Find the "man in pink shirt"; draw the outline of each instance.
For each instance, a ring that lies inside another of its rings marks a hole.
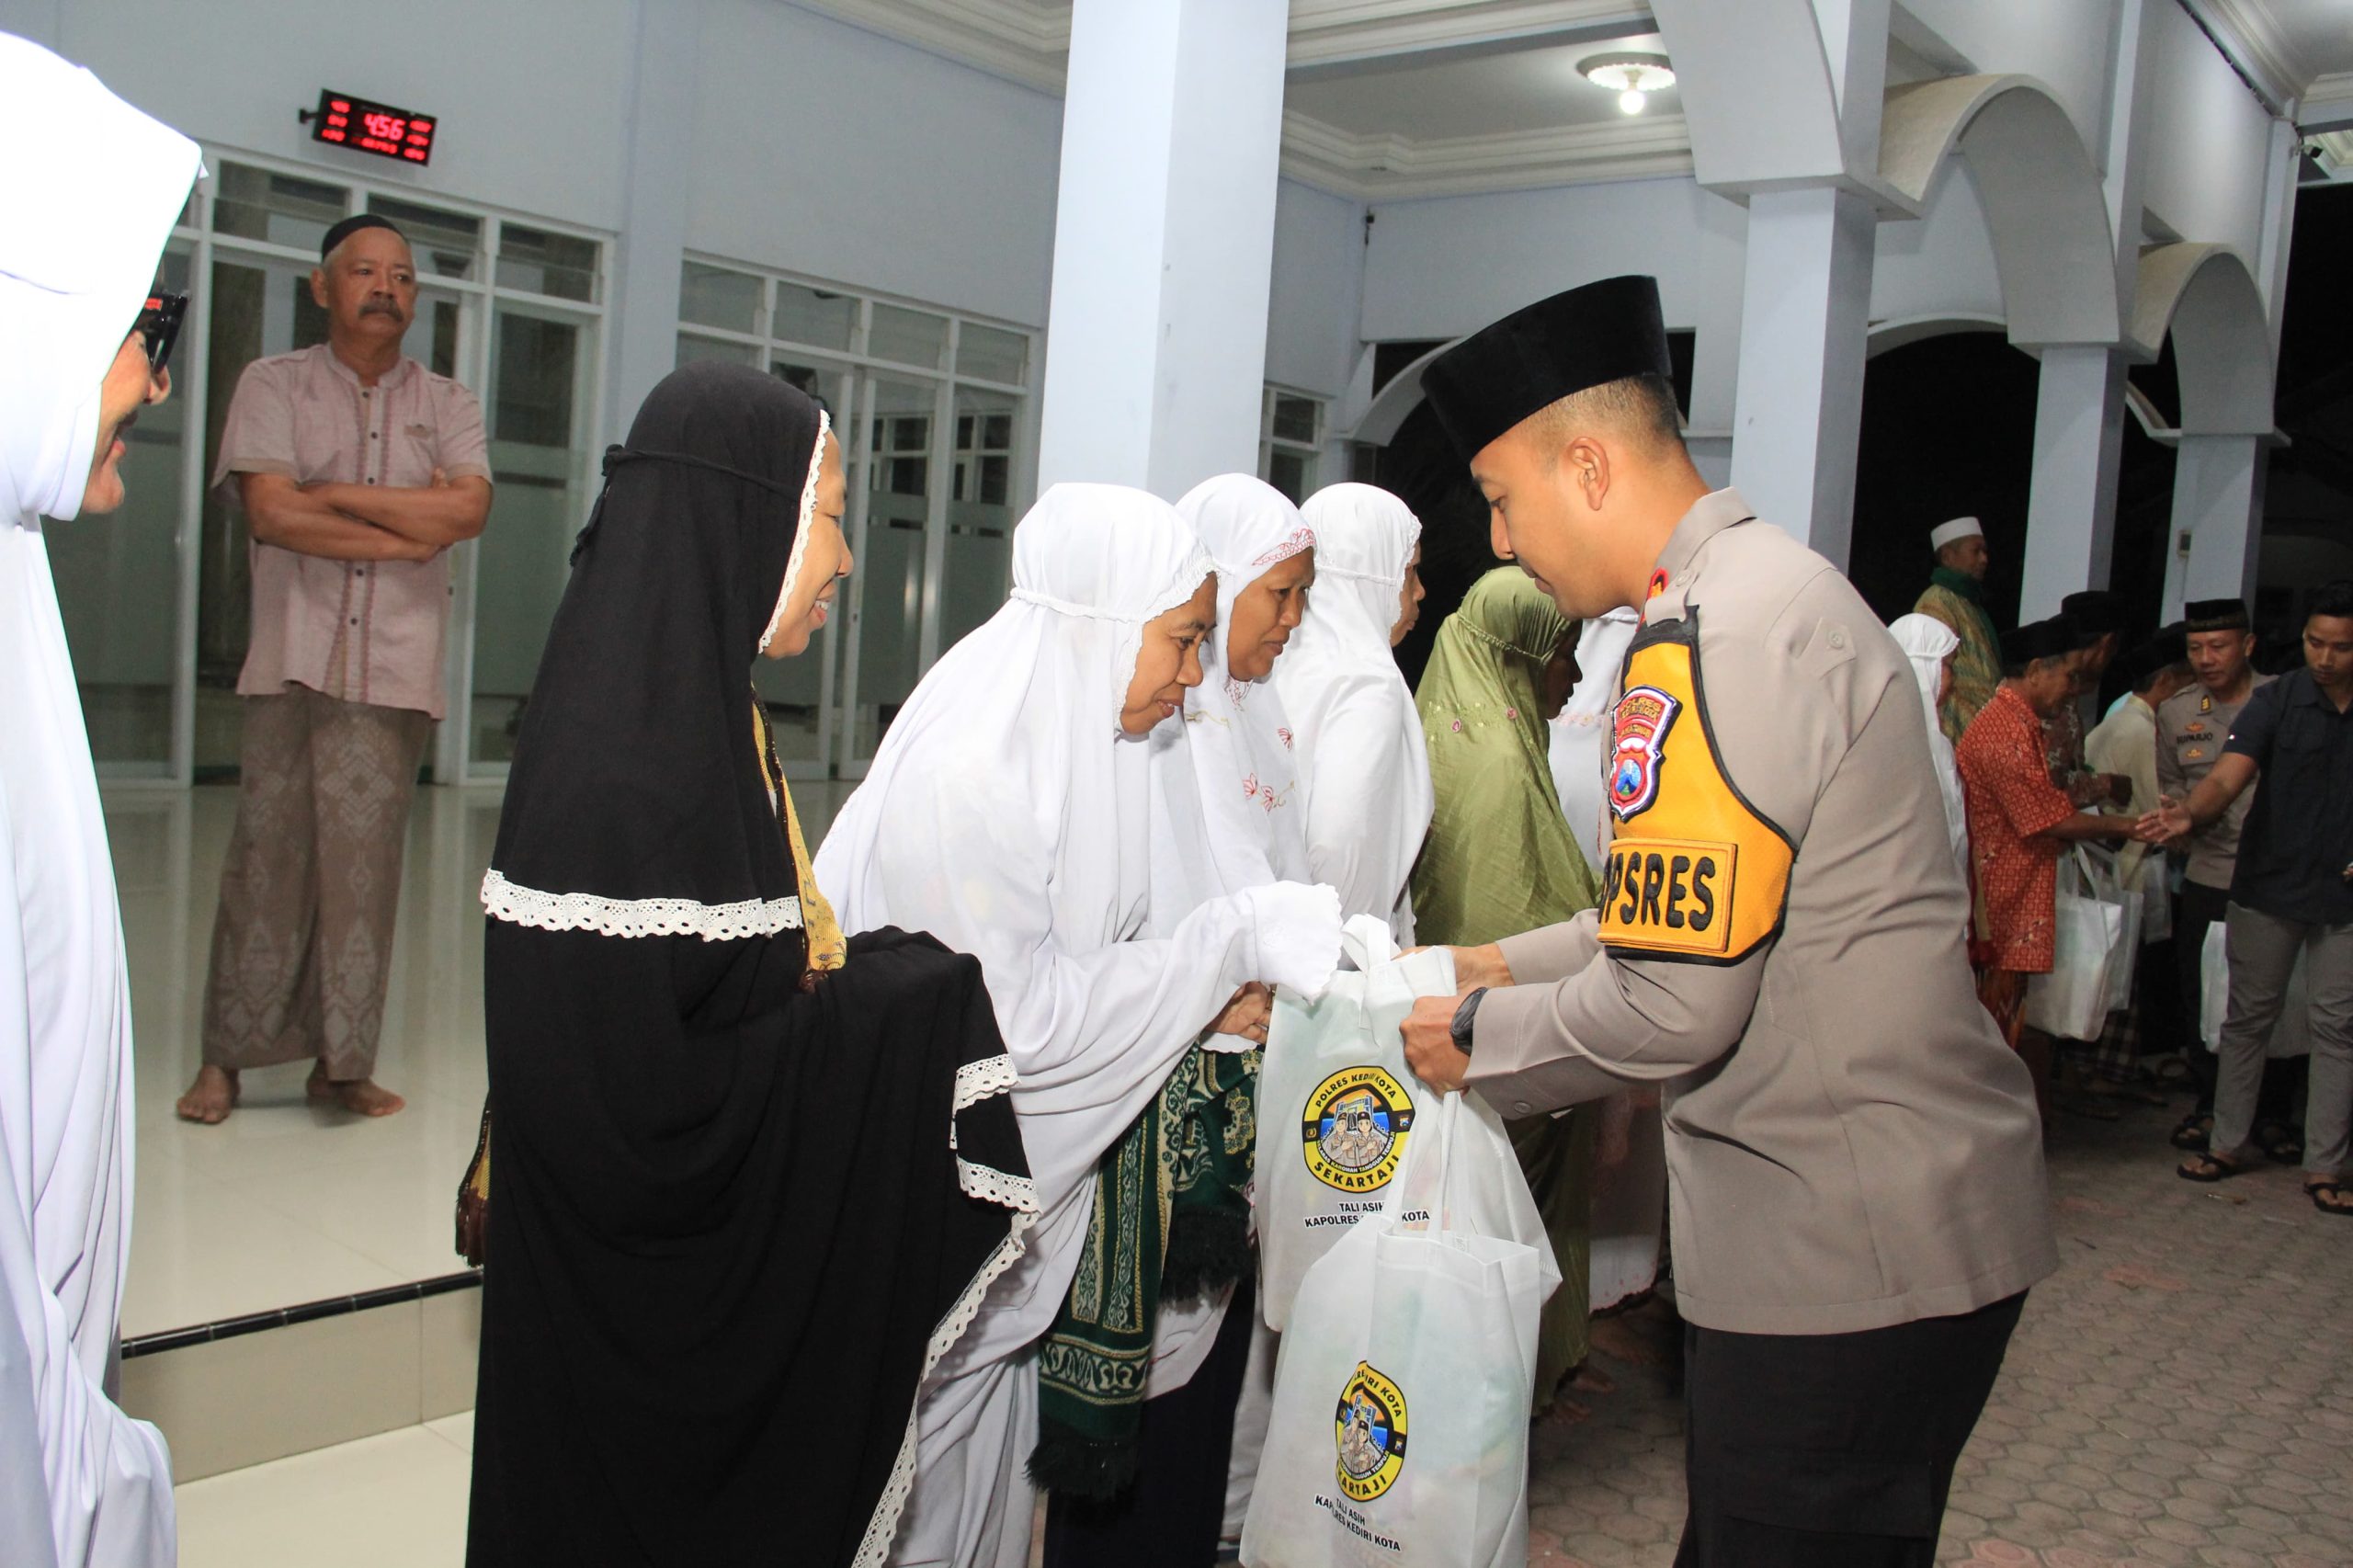
[[[201,1071],[176,1108],[184,1119],[218,1124],[237,1103],[239,1070],[311,1058],[310,1095],[363,1115],[392,1115],[405,1102],[373,1081],[409,808],[432,724],[444,715],[443,650],[450,594],[449,549],[482,532],[492,499],[483,422],[474,395],[401,353],[418,292],[411,249],[389,222],[363,214],[329,230],[310,287],[329,319],[326,344],[258,360],[244,371],[226,419],[213,483],[244,514],[250,535],[254,630],[237,692],[245,699],[238,813],[224,871],[205,1001]]]

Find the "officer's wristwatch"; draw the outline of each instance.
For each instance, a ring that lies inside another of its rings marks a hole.
[[[1459,1005],[1450,1025],[1450,1037],[1456,1049],[1467,1056],[1472,1052],[1475,1016],[1481,1000],[1487,993],[1487,987],[1480,987],[1468,994]]]

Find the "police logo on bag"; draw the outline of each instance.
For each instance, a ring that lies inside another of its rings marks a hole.
[[[1397,1384],[1365,1362],[1360,1362],[1340,1395],[1336,1415],[1337,1481],[1345,1494],[1359,1504],[1378,1498],[1395,1483],[1406,1458],[1407,1417],[1404,1396]]]
[[[1345,1069],[1324,1078],[1308,1098],[1302,1122],[1304,1160],[1311,1174],[1326,1186],[1349,1193],[1373,1192],[1386,1186],[1394,1175],[1405,1151],[1415,1116],[1412,1099],[1395,1077],[1377,1065]]]
[[[1608,792],[1609,810],[1620,823],[1647,810],[1657,799],[1662,758],[1667,736],[1683,707],[1680,699],[1654,687],[1636,687],[1626,691],[1617,706]]]

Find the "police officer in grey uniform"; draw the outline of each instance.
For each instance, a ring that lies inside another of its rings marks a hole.
[[[1408,1061],[1430,1085],[1477,1089],[1506,1118],[1545,1112],[1646,1083],[1663,1089],[1677,1299],[1687,1322],[1688,1509],[1677,1568],[1931,1564],[1953,1466],[1986,1400],[2029,1287],[2057,1267],[2031,1082],[1976,998],[1965,949],[1968,899],[1950,854],[1920,704],[1906,659],[1837,569],[1698,476],[1681,442],[1656,285],[1641,277],[1606,279],[1529,307],[1457,346],[1425,372],[1425,391],[1490,505],[1496,553],[1516,559],[1573,618],[1640,605],[1644,619],[1620,677],[1606,786],[1613,832],[1600,910],[1456,957],[1465,996],[1424,999],[1405,1027]]]

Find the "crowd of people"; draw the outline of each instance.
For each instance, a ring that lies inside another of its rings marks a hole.
[[[486,880],[483,1301],[469,1562],[532,1563],[794,1560],[1007,1568],[1029,1562],[1041,1491],[1046,1562],[1211,1562],[1241,1533],[1282,1349],[1254,1301],[1255,1088],[1280,994],[1324,991],[1353,919],[1450,951],[1459,994],[1421,997],[1397,1028],[1422,1085],[1480,1095],[1505,1119],[1563,1281],[1539,1335],[1530,1414],[1574,1386],[1596,1312],[1649,1290],[1664,1234],[1684,1337],[1690,1567],[1931,1563],[1951,1478],[2033,1285],[2058,1267],[2040,1149],[2055,1108],[2097,1114],[2167,1040],[2200,1086],[2182,1176],[2221,1181],[2263,1154],[2302,1160],[2313,1204],[2341,1214],[2353,1037],[2353,584],[2311,596],[2302,670],[2258,678],[2245,606],[2215,600],[2143,637],[2104,593],[2006,632],[1984,604],[1983,530],[1948,523],[1919,613],[1883,627],[1838,570],[1697,472],[1682,442],[1656,284],[1631,276],[1569,290],[1466,338],[1425,372],[1429,403],[1489,509],[1496,568],[1448,616],[1417,690],[1392,654],[1420,612],[1420,522],[1396,495],[1347,483],[1295,505],[1253,476],[1214,476],[1174,502],[1108,483],[1052,486],[1017,525],[1007,601],[922,678],[821,845],[804,835],[750,671],[808,652],[850,571],[842,443],[824,405],[753,368],[696,362],[663,380],[613,449],[535,681]],[[0,236],[0,344],[7,364],[0,680],[12,901],[0,901],[0,1546],[11,1564],[170,1562],[168,1456],[108,1392],[126,1242],[128,1028],[119,919],[40,522],[119,503],[120,430],[163,396],[182,301],[145,290],[197,165],[194,147],[42,51],[0,37],[0,132],[61,118],[118,197],[102,226]],[[315,1092],[367,1115],[400,1108],[372,1076],[402,822],[434,704],[448,550],[488,516],[479,408],[399,353],[415,282],[399,233],[365,218],[329,233],[313,282],[330,340],[249,369],[230,412],[218,470],[257,541],[244,766],[188,1119],[229,1116],[243,1066],[313,1059]],[[2060,865],[2082,845],[2116,847],[2085,881],[2167,915],[2179,960],[2082,1040],[2036,1027],[2038,983],[2068,962]],[[2267,1050],[2301,963],[2312,1051],[2302,1139],[2264,1103]],[[2198,1034],[2205,932],[2223,927],[2228,995],[2211,1062]]]
[[[2255,624],[2243,599],[2191,601],[2180,621],[2134,633],[2113,594],[2069,595],[2058,616],[1996,633],[1979,588],[1990,561],[1976,518],[1960,518],[1932,533],[1938,566],[1915,613],[1894,624],[1954,744],[1950,761],[1938,749],[1956,838],[1973,882],[1972,937],[1983,1000],[2035,1073],[2041,1108],[2114,1121],[2118,1097],[2164,1098],[2179,1083],[2197,1101],[2172,1133],[2186,1180],[2219,1182],[2264,1158],[2303,1166],[2305,1192],[2322,1213],[2353,1215],[2353,1196],[2342,1186],[2353,1103],[2353,965],[2343,929],[2353,915],[2353,583],[2324,584],[2306,599],[2300,667],[2277,676],[2257,671]],[[2132,913],[2113,952],[2069,954],[2134,966],[2093,1039],[2056,1036],[2029,1017],[2030,985],[2061,969],[2060,871],[2072,847],[2106,846],[2091,881]],[[2102,699],[2108,707],[2086,733],[2085,715]]]

